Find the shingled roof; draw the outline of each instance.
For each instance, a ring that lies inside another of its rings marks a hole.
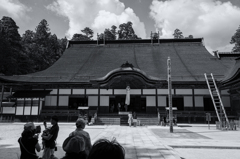
[[[226,76],[221,82],[222,86],[226,86],[224,87],[238,83],[239,85],[240,79],[240,57],[238,57],[237,59],[236,57],[235,64]]]
[[[15,82],[47,82],[60,83],[64,82],[68,83],[89,82],[92,80],[102,78],[112,71],[117,69],[121,69],[121,65],[127,61],[133,65],[133,70],[139,71],[140,70],[150,79],[167,80],[167,58],[170,57],[172,65],[172,81],[204,81],[204,73],[213,73],[218,80],[223,79],[225,75],[234,64],[234,60],[223,61],[210,54],[206,49],[202,42],[202,39],[160,39],[160,44],[156,39],[152,45],[150,40],[136,40],[132,41],[128,40],[117,41],[106,41],[106,45],[97,45],[97,41],[83,42],[69,41],[69,46],[59,60],[46,70],[30,74],[17,76],[0,76],[1,80]]]

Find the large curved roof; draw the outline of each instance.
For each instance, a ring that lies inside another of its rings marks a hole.
[[[160,44],[155,40],[153,44],[151,44],[151,40],[137,40],[133,41],[127,40],[107,42],[105,45],[96,45],[97,41],[83,42],[69,41],[69,46],[59,60],[46,70],[30,74],[18,76],[0,76],[0,79],[5,81],[20,82],[63,82],[69,83],[88,82],[92,80],[101,78],[105,76],[110,72],[118,68],[127,61],[150,78],[161,80],[167,80],[167,58],[171,57],[172,79],[174,81],[204,81],[204,73],[213,73],[218,80],[222,80],[231,67],[234,63],[233,59],[224,62],[213,56],[208,52],[202,42],[202,39],[184,39],[180,40],[170,39],[160,39]]]
[[[235,63],[235,64],[226,76],[221,82],[222,86],[226,86],[224,87],[238,83],[239,85],[240,79],[240,57],[238,58],[236,58]]]

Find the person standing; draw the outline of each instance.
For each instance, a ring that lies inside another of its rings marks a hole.
[[[133,122],[133,117],[131,112],[129,112],[128,117],[128,121],[130,128]]]
[[[133,122],[135,128],[137,124],[137,116],[136,112],[133,112]]]
[[[160,112],[159,108],[157,108],[158,118],[158,124],[156,125],[161,125],[161,119]]]
[[[57,157],[54,157],[54,153],[56,145],[56,140],[58,136],[59,129],[58,122],[58,118],[57,116],[53,116],[51,119],[51,122],[52,126],[48,134],[44,135],[43,133],[42,137],[45,141],[46,139],[45,143],[45,147],[43,153],[42,159],[53,159]]]
[[[84,140],[85,145],[84,149],[87,157],[92,147],[91,141],[89,133],[83,130],[85,127],[85,122],[82,118],[78,118],[76,122],[76,130],[69,134],[69,137],[74,136],[78,136],[83,138]]]
[[[41,148],[38,142],[38,135],[35,135],[36,128],[34,124],[31,122],[28,123],[24,125],[24,130],[21,135],[21,136],[18,140],[18,141],[20,145],[21,154],[20,159],[38,159],[38,155],[37,157],[35,150],[37,150],[39,153]]]

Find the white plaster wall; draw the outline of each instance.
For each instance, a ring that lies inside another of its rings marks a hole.
[[[71,94],[71,89],[59,89],[59,94]]]
[[[84,95],[84,91],[86,90],[82,89],[73,89],[72,95],[73,94],[75,94]]]
[[[98,89],[86,89],[86,94],[98,94]]]
[[[193,103],[192,96],[184,96],[184,107],[193,107]]]
[[[164,95],[168,95],[168,89],[157,89],[157,92],[160,96],[161,94]],[[172,89],[172,94],[174,94],[174,89]]]
[[[100,94],[111,95],[113,94],[113,89],[107,89],[109,90],[105,89],[100,89]]]
[[[203,96],[197,96],[193,97],[195,98],[195,107],[204,107],[204,101]]]
[[[32,115],[38,115],[38,107],[32,107]]]
[[[69,100],[69,96],[59,96],[59,106],[68,106]]]
[[[146,104],[147,108],[149,106],[156,106],[156,97],[154,96],[146,96]]]
[[[31,107],[25,106],[24,111],[24,115],[30,115]]]
[[[146,95],[151,95],[149,94],[154,95],[156,94],[156,89],[143,89],[143,94]]]
[[[209,95],[210,94],[208,89],[194,89],[194,94],[197,95]]]
[[[16,115],[23,115],[23,107],[16,107]]]
[[[176,94],[181,95],[192,95],[192,89],[176,89]]]
[[[166,96],[158,96],[158,106],[161,107],[166,107],[166,98],[167,100]]]
[[[45,99],[45,106],[56,106],[57,104],[57,96],[46,96]]]
[[[230,107],[231,106],[230,101],[230,97],[228,96],[222,96],[222,100],[224,107]]]
[[[126,89],[114,89],[114,94],[119,95],[121,94],[126,95]]]
[[[227,90],[221,90],[221,95],[229,95],[228,90],[229,92],[228,88]]]
[[[52,89],[52,91],[49,93],[52,94],[56,95],[57,93],[57,89]],[[50,89],[50,90],[51,90],[51,89]]]
[[[141,95],[141,89],[130,89],[130,94],[137,95]]]
[[[88,106],[98,106],[98,96],[88,96]]]
[[[109,96],[100,96],[100,106],[109,106]]]
[[[15,114],[15,107],[3,107],[3,114]]]

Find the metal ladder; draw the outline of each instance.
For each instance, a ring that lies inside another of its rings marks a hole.
[[[208,75],[205,73],[204,75],[206,80],[211,97],[213,103],[218,119],[220,123],[221,129],[224,127],[225,127],[223,123],[226,121],[226,127],[229,128],[230,126],[230,124],[226,113],[222,102],[220,94],[215,81],[214,77],[212,73],[209,75]]]

